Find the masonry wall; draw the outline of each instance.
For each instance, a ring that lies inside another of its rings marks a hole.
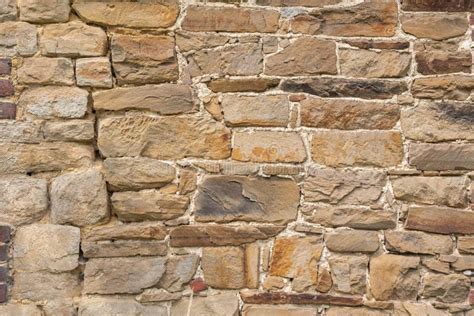
[[[471,0],[169,0],[0,0],[0,315],[161,316],[229,316],[392,315],[403,316],[474,315],[474,106],[472,64],[474,5]]]

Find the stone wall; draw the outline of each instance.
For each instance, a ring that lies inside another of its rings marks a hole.
[[[415,316],[474,316],[474,104],[472,64],[474,17],[472,0],[113,0],[0,0],[0,303],[0,315],[163,316],[205,315],[210,316],[408,315]]]

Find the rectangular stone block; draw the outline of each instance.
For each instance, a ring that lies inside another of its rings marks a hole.
[[[0,75],[9,75],[11,72],[11,59],[9,58],[0,58]]]
[[[446,170],[451,170],[474,169],[474,145],[470,144],[454,143],[434,144],[420,143],[412,143],[409,147],[409,163],[420,170],[437,170],[441,171]]]
[[[14,95],[14,89],[12,81],[8,79],[0,79],[0,97],[5,97]]]
[[[409,210],[405,226],[408,229],[444,234],[474,234],[474,213],[471,211],[463,211],[455,209],[436,207],[411,207]]]
[[[14,103],[4,102],[0,102],[0,119],[15,119],[16,117],[16,106]]]
[[[0,56],[11,57],[18,55],[23,56],[30,56],[35,54],[37,50],[37,30],[36,26],[25,22],[16,22],[10,21],[8,22],[0,23]]]
[[[462,101],[466,100],[470,95],[474,87],[474,76],[462,75],[443,75],[445,76],[433,77],[424,77],[415,79],[412,86],[412,93],[416,98],[437,99],[444,99]]]
[[[402,3],[402,9],[409,11],[449,11],[468,11],[472,9],[472,0],[404,0]]]
[[[54,85],[72,85],[74,82],[74,67],[72,61],[66,58],[57,58],[35,57],[33,58],[27,58],[23,59],[23,63],[17,70],[18,82],[24,84],[38,84],[45,85],[49,84]]]

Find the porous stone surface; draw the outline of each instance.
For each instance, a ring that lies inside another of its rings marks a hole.
[[[474,77],[473,73],[474,7],[470,0],[0,0],[0,315],[39,316],[185,316],[317,316],[449,316],[474,316]]]

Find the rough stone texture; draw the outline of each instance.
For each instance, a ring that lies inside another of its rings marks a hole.
[[[92,141],[95,135],[94,126],[94,122],[87,120],[67,120],[69,121],[60,122],[50,121],[45,123],[43,131],[44,136],[46,140],[51,141]]]
[[[28,58],[24,59],[22,66],[17,70],[18,82],[25,84],[41,84],[48,85],[46,84],[59,85],[72,85],[74,76],[73,63],[68,58],[52,58],[37,57],[33,58]]]
[[[337,296],[320,294],[298,293],[272,292],[259,292],[251,290],[245,290],[240,292],[240,295],[244,303],[251,304],[294,304],[298,305],[300,304],[307,305],[311,304],[318,305],[324,304],[329,305],[356,306],[362,306],[362,297],[358,296]]]
[[[382,78],[403,77],[409,72],[411,57],[409,53],[402,53],[395,51],[386,51],[376,52],[369,50],[360,50],[346,49],[340,51],[341,73],[346,76],[357,77],[376,78],[380,77]]]
[[[446,236],[436,235],[413,231],[386,231],[385,234],[386,248],[391,251],[403,253],[432,254],[448,254],[452,253],[453,247],[453,242],[450,236]]]
[[[69,18],[70,9],[70,5],[68,0],[43,0],[39,2],[34,0],[19,0],[18,5],[20,13],[20,20],[36,23],[44,23],[63,22],[67,22]]]
[[[380,247],[379,238],[377,232],[372,231],[350,230],[343,230],[332,233],[326,234],[324,238],[326,243],[326,247],[331,251],[336,252],[374,252]]]
[[[48,207],[47,181],[41,179],[37,179],[25,176],[2,176],[0,179],[0,191],[2,198],[0,201],[0,221],[6,223],[16,225],[27,224],[41,219]]]
[[[164,115],[169,115],[190,112],[194,110],[193,94],[190,86],[169,84],[163,84],[159,85],[152,85],[129,88],[120,88],[93,93],[94,107],[97,110],[119,111],[122,110],[149,110]]]
[[[299,134],[292,132],[277,132],[257,131],[253,133],[241,132],[234,134],[234,146],[232,152],[232,159],[246,162],[250,161],[255,162],[302,162],[306,160],[306,154],[303,142]]]
[[[403,153],[401,134],[397,132],[389,131],[359,131],[355,132],[349,131],[321,131],[313,133],[311,146],[312,150],[312,157],[314,161],[320,164],[333,167],[348,166],[370,166],[385,167],[396,166],[401,162]]]
[[[460,252],[463,253],[469,253],[474,254],[474,237],[470,237],[466,236],[465,237],[461,236],[458,239],[458,247]]]
[[[78,86],[86,86],[100,88],[111,88],[113,83],[112,77],[111,66],[109,59],[105,57],[93,57],[91,58],[85,58],[76,60],[76,78]]]
[[[177,79],[178,72],[177,63],[174,47],[175,43],[174,38],[167,36],[141,36],[114,34],[111,43],[112,64],[119,84],[129,84],[160,83]]]
[[[462,207],[466,205],[467,200],[467,196],[465,188],[465,179],[462,177],[402,177],[391,180],[395,198],[405,201],[421,204],[444,205],[455,207]]]
[[[112,211],[123,221],[163,220],[172,219],[179,217],[184,214],[189,204],[189,198],[182,196],[171,194],[161,193],[155,190],[144,190],[137,192],[116,192],[111,197]]]
[[[194,209],[196,221],[203,222],[219,222],[242,221],[269,222],[280,224],[285,224],[295,219],[300,197],[300,192],[296,183],[288,179],[268,178],[251,178],[235,176],[224,176],[222,177],[211,177],[204,180],[199,187],[198,193],[195,199],[195,204]]]
[[[420,275],[418,268],[420,260],[418,257],[407,257],[388,254],[384,254],[371,259],[369,271],[370,271],[370,283],[372,295],[378,300],[386,300],[393,299],[406,300],[415,299],[417,295],[419,285]]]
[[[23,92],[19,100],[19,105],[25,108],[27,112],[40,118],[50,119],[55,117],[60,118],[80,118],[84,117],[87,111],[88,99],[89,95],[87,91],[76,87],[60,87],[46,86],[44,87],[33,88]]]
[[[423,75],[442,74],[461,72],[469,73],[472,65],[472,55],[469,51],[446,52],[441,50],[437,51],[425,51],[416,52],[417,71]]]
[[[262,96],[241,96],[227,95],[223,97],[221,104],[224,117],[224,119],[227,125],[232,126],[279,126],[286,127],[289,121],[289,102],[286,95],[278,95],[272,96],[268,95]]]
[[[74,21],[66,24],[56,24],[45,26],[40,37],[40,49],[43,55],[50,56],[84,57],[100,56],[105,55],[107,48],[107,34],[100,28],[87,25],[78,21]]]
[[[81,244],[81,249],[85,258],[117,257],[142,256],[165,256],[167,253],[167,246],[164,242],[151,240],[114,240],[112,241],[99,242],[83,241]]]
[[[289,7],[297,6],[312,7],[322,7],[328,5],[332,5],[337,4],[341,2],[341,0],[324,0],[316,2],[309,0],[258,0],[255,2],[259,5],[266,6]]]
[[[137,116],[135,117],[121,117],[104,119],[99,122],[98,137],[98,145],[102,154],[107,157],[134,156],[141,155],[147,157],[161,159],[178,159],[186,157],[199,157],[213,159],[227,158],[230,154],[230,135],[228,130],[222,125],[207,118],[181,117],[160,118],[145,116]]]
[[[301,125],[310,127],[321,128],[330,128],[347,130],[362,129],[390,129],[395,125],[399,118],[399,109],[397,105],[388,103],[359,101],[349,100],[315,98],[311,97],[301,101]]]
[[[188,10],[182,25],[183,29],[191,31],[214,31],[237,32],[275,32],[278,27],[279,14],[275,11],[259,9],[235,8],[219,8],[199,6],[190,6]]]
[[[459,233],[462,234],[474,234],[474,218],[471,211],[463,211],[454,209],[439,207],[411,207],[408,212],[408,216],[406,221],[405,228],[410,229],[424,231],[443,234]]]
[[[474,107],[472,103],[468,102],[444,102],[438,103],[425,101],[416,107],[403,110],[401,114],[401,125],[405,135],[411,139],[420,141],[433,142],[463,139],[470,140],[474,140],[474,124],[472,124],[472,116],[474,112]]]
[[[113,191],[132,190],[136,190],[152,188],[159,188],[164,186],[175,179],[176,172],[175,168],[168,164],[149,158],[131,158],[125,157],[123,158],[107,158],[104,163],[105,178],[109,186]]]
[[[458,13],[406,13],[401,16],[402,27],[403,31],[419,38],[427,38],[437,40],[443,40],[463,35],[469,26],[464,14]]]
[[[470,283],[470,279],[466,276],[454,274],[447,275],[433,274],[429,274],[425,276],[425,285],[422,293],[424,297],[434,297],[438,300],[446,303],[463,302],[465,301],[469,293]]]
[[[467,11],[472,8],[472,3],[467,0],[453,0],[449,1],[429,0],[418,1],[416,0],[404,0],[403,2],[402,9],[409,11],[449,11],[447,12],[454,11]]]
[[[138,315],[147,315],[164,316],[168,315],[166,306],[156,305],[143,305],[130,298],[119,298],[97,297],[92,297],[90,298],[82,298],[79,305],[79,315],[84,316],[107,315],[121,314]]]
[[[338,292],[352,294],[364,294],[366,291],[366,286],[367,270],[369,259],[368,257],[363,255],[353,256],[345,256],[332,254],[329,259],[329,265],[331,269],[331,274],[335,287]]]
[[[409,154],[410,152],[409,160],[410,164],[421,170],[446,170],[469,169],[474,169],[474,147],[470,144],[456,144],[454,143],[450,144],[447,143],[443,144],[411,144],[409,148]]]
[[[1,305],[0,308],[0,314],[9,315],[16,315],[37,316],[41,316],[42,314],[40,308],[33,304],[22,304],[10,303],[12,304]]]
[[[37,31],[36,26],[25,22],[18,22],[9,21],[0,24],[0,55],[9,57],[17,55],[24,56],[30,56],[35,54],[37,50]]]
[[[193,299],[192,312],[198,315],[218,316],[222,315],[235,316],[239,316],[239,303],[237,295],[233,293],[224,293],[206,297],[197,297]],[[189,299],[182,299],[171,307],[171,315],[185,315],[188,309]]]
[[[76,13],[87,22],[100,25],[111,26],[122,26],[136,28],[164,28],[172,26],[175,22],[179,13],[179,7],[177,1],[143,2],[119,2],[114,4],[104,3],[100,1],[76,1],[73,6]]]
[[[266,59],[265,70],[266,75],[288,76],[301,75],[332,74],[337,74],[336,61],[336,47],[334,42],[309,38],[302,37],[297,39],[281,51],[275,54],[270,56]]]
[[[98,226],[84,233],[84,239],[88,241],[117,240],[137,239],[138,240],[163,240],[166,236],[167,233],[163,225],[158,224],[148,223],[133,223],[131,224],[107,226]]]
[[[430,99],[443,99],[463,101],[467,99],[474,88],[474,76],[458,75],[447,75],[434,78],[430,77],[417,78],[413,81],[412,92],[415,97]]]
[[[51,187],[51,219],[53,223],[62,224],[69,224],[77,226],[83,226],[92,225],[107,219],[108,215],[108,198],[105,181],[103,176],[99,171],[92,169],[61,175],[53,180]]]
[[[208,85],[209,89],[215,92],[262,92],[278,86],[280,81],[277,79],[253,78],[245,79],[227,79],[224,78],[220,79],[212,80]]]
[[[74,270],[78,265],[79,253],[80,229],[69,226],[46,224],[35,224],[22,227],[17,231],[15,235],[13,256],[14,262],[14,266],[17,271],[34,272],[46,271],[56,273]]]
[[[20,272],[15,274],[15,280],[11,292],[12,299],[19,300],[25,300],[38,301],[47,300],[51,301],[57,299],[58,297],[65,298],[72,298],[72,297],[81,295],[81,282],[78,274],[74,273],[59,273],[37,272]]]
[[[0,3],[0,22],[10,21],[11,20],[15,20],[17,13],[16,0],[1,0]]]

